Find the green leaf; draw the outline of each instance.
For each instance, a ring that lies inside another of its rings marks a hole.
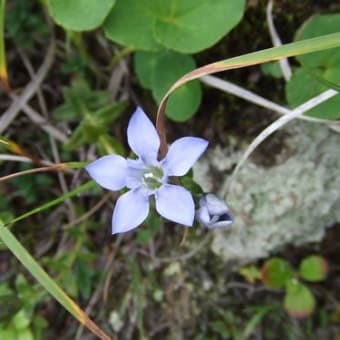
[[[135,56],[135,67],[138,78],[143,86],[151,89],[154,99],[159,103],[161,99],[174,81],[187,72],[194,69],[196,66],[194,59],[189,55],[185,55],[170,51],[164,51],[160,52],[137,52]],[[170,97],[168,107],[166,113],[168,117],[176,121],[184,121],[190,119],[196,112],[200,104],[202,94],[200,85],[197,81],[186,85],[179,89]]]
[[[307,20],[297,32],[295,40],[299,40],[312,38],[328,34],[335,33],[340,31],[340,14],[328,14],[326,15],[316,15]],[[340,58],[340,48],[332,50],[328,50],[312,53],[313,54],[299,56],[297,59],[303,64],[316,68],[321,67],[330,67],[339,66]]]
[[[56,22],[67,30],[78,31],[84,31],[91,30],[101,25],[107,15],[114,5],[116,0],[102,0],[99,2],[95,0],[49,0],[48,2],[51,15]]]
[[[327,50],[297,57],[303,67],[297,68],[289,82],[286,85],[286,95],[288,103],[293,107],[295,107],[320,94],[324,91],[328,89],[330,84],[340,85],[340,48]],[[334,33],[340,31],[340,14],[332,14],[330,15],[322,15],[314,16],[310,19],[301,27],[296,36],[297,39],[306,39],[315,37],[324,34]],[[335,119],[340,118],[340,96],[337,95],[311,110],[306,114],[310,116],[326,119]]]
[[[76,283],[78,287],[80,293],[83,298],[87,300],[90,296],[91,290],[93,286],[94,281],[95,271],[89,262],[84,259],[84,256],[77,258],[75,262],[75,267]]]
[[[66,149],[73,150],[82,146],[82,145],[95,143],[99,141],[104,135],[106,136],[111,125],[114,121],[120,117],[123,111],[126,107],[126,102],[120,102],[113,104],[94,112],[84,112],[84,117],[80,124],[75,130],[72,135]]]
[[[4,226],[2,221],[0,219],[0,237],[9,249],[40,284],[72,315],[82,324],[84,325],[100,338],[106,340],[110,339],[85,313],[57,284],[35,260],[16,238],[9,229]]]
[[[117,0],[117,4],[110,14],[105,23],[104,28],[108,37],[116,42],[136,49],[154,51],[166,47],[184,53],[194,53],[210,47],[218,41],[232,29],[240,20],[243,15],[245,0],[214,0],[214,3],[204,0],[170,0],[166,1],[158,0]],[[208,21],[206,17],[214,19]]]
[[[261,69],[264,74],[278,79],[282,78],[282,73],[279,62],[271,62],[269,63],[263,64],[261,65]]]
[[[34,337],[32,332],[29,328],[26,328],[18,330],[16,336],[16,340],[34,340]]]
[[[85,116],[87,112],[91,111],[95,111],[101,109],[106,106],[110,104],[110,95],[108,91],[104,91],[96,90],[91,89],[88,83],[82,78],[75,78],[72,82],[71,86],[63,89],[64,100],[64,104],[60,106],[54,111],[53,116],[59,121],[73,121],[81,118]]]
[[[156,0],[117,0],[116,5],[109,15],[104,24],[104,29],[107,37],[117,43],[137,49],[144,50],[158,50],[161,48],[153,36],[154,18],[154,14],[150,9],[150,5]]]
[[[257,327],[263,319],[268,313],[273,311],[273,306],[269,305],[270,306],[261,306],[256,308],[255,312],[247,322],[243,331],[241,339],[249,339],[251,336],[255,331]]]
[[[293,74],[290,80],[286,84],[286,89],[285,87],[287,101],[292,107],[296,107],[327,90],[329,87],[320,82],[303,68],[298,68]],[[338,94],[332,98],[319,105],[311,110],[310,109],[306,115],[325,119],[335,119],[340,118],[340,96]],[[328,69],[323,72],[325,76],[329,75],[327,79],[340,84],[340,68],[335,68],[333,69]]]
[[[184,53],[195,53],[208,48],[215,44],[233,28],[236,26],[241,19],[243,14],[245,2],[244,0],[215,0],[212,2],[204,0],[182,0],[154,1],[146,0],[155,3],[152,9],[155,17],[154,26],[154,33],[157,41],[168,48]]]
[[[48,39],[47,35],[50,34],[49,27],[43,13],[43,6],[38,6],[35,1],[10,0],[10,4],[7,8],[6,19],[6,29],[7,33],[16,44],[23,48],[32,49],[36,40],[44,39]]]
[[[159,55],[155,64],[154,70],[152,73],[152,92],[155,99],[159,103],[173,82],[187,72],[194,69],[196,65],[194,59],[190,56],[168,51]],[[202,95],[200,83],[196,81],[185,85],[173,93],[169,99],[168,106],[166,112],[167,116],[173,120],[178,121],[185,121],[191,118],[195,114],[199,107]]]
[[[42,205],[27,212],[19,216],[18,216],[9,222],[8,224],[12,224],[35,214],[39,213],[56,205],[62,203],[67,199],[77,195],[84,191],[88,190],[96,185],[94,181],[91,180],[81,185],[61,196]],[[0,222],[0,226],[1,224],[3,222]]]
[[[196,182],[194,181],[193,176],[192,170],[182,177],[181,178],[181,182],[182,186],[192,193],[195,198],[204,194],[204,192],[200,185]]]
[[[261,271],[262,277],[263,282],[270,287],[275,288],[280,288],[284,287],[287,281],[293,277],[293,270],[290,264],[286,261],[282,259],[278,258],[271,258],[265,262],[263,266]]]
[[[31,320],[24,309],[21,309],[15,314],[11,321],[16,329],[18,330],[27,328],[29,325]]]
[[[310,316],[313,312],[315,307],[315,299],[312,293],[305,285],[294,279],[287,282],[287,287],[286,294],[284,300],[284,306],[288,313],[292,316],[298,318],[306,318]]]
[[[148,215],[148,216],[146,220],[143,224],[143,228],[139,228],[137,234],[137,243],[143,246],[147,245],[158,232],[162,224],[162,219],[159,215],[152,212]]]
[[[42,340],[44,339],[43,334],[43,330],[47,328],[48,327],[48,323],[45,318],[41,317],[40,315],[36,315],[33,320],[31,328],[33,329],[34,337],[35,340]]]
[[[3,328],[1,324],[0,327],[0,339],[16,339],[17,334],[15,330],[15,329],[9,327]]]
[[[239,269],[239,272],[247,281],[248,282],[252,284],[256,282],[256,280],[263,278],[261,272],[256,266],[252,265],[250,266],[243,267]]]
[[[299,269],[299,274],[304,280],[312,282],[316,282],[323,281],[327,277],[328,269],[328,264],[326,260],[322,257],[317,255],[313,255],[305,258],[301,263]]]
[[[159,58],[160,54],[156,52],[137,51],[134,56],[134,68],[140,83],[144,88],[151,89],[152,87],[152,75],[154,71],[157,60]]]
[[[158,117],[160,122],[163,120],[162,116],[166,108],[168,98],[174,91],[190,81],[194,80],[206,75],[229,70],[238,68],[242,68],[280,59],[314,52],[334,48],[340,46],[340,32],[300,41],[250,53],[236,57],[215,62],[198,68],[193,71],[186,74],[174,83],[164,97],[163,97],[158,109]]]
[[[6,297],[8,297],[14,294],[13,290],[10,288],[8,282],[4,282],[0,284],[0,299]]]

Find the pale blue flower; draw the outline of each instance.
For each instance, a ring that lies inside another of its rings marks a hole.
[[[178,139],[171,145],[165,158],[159,161],[158,156],[160,141],[158,134],[152,123],[141,108],[137,109],[130,119],[127,131],[128,143],[134,153],[139,157],[135,160],[125,158],[115,154],[102,157],[87,166],[86,169],[89,174],[98,184],[107,189],[116,191],[126,187],[131,190],[122,195],[117,201],[112,215],[112,234],[126,232],[139,226],[146,218],[149,212],[150,204],[149,200],[150,196],[154,196],[156,209],[159,214],[171,221],[188,226],[192,226],[195,214],[194,202],[191,193],[181,186],[169,184],[169,176],[184,176],[206,149],[209,142],[201,138],[187,137]]]
[[[225,202],[217,197],[213,194],[209,193],[200,199],[199,204],[199,208],[196,212],[196,218],[199,223],[204,227],[211,229],[216,228],[225,228],[229,227],[233,223],[233,219]]]

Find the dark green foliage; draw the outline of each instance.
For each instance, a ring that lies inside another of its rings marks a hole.
[[[6,29],[9,35],[19,46],[27,48],[32,47],[34,40],[46,36],[49,30],[46,22],[43,17],[43,13],[41,7],[38,3],[38,1],[32,1],[12,0],[8,2],[8,9],[6,15]]]

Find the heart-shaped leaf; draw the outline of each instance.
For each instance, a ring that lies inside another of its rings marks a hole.
[[[234,27],[238,24],[243,14],[245,2],[244,0],[215,0],[212,2],[204,0],[170,0],[162,2],[162,5],[157,8],[157,18],[154,24],[154,32],[156,40],[161,44],[171,49],[184,53],[194,53],[200,51],[209,47],[216,43]]]
[[[326,260],[322,257],[317,255],[311,255],[313,256],[309,256],[302,261],[299,268],[299,274],[304,280],[312,282],[316,282],[323,281],[327,277],[328,269],[328,264]]]
[[[324,15],[317,15],[313,16],[305,22],[297,32],[295,40],[299,40],[312,38],[340,31],[340,14],[328,14]],[[340,61],[340,48],[330,50],[326,50],[309,54],[299,56],[297,58],[301,63],[309,66],[310,67],[331,67],[338,66]]]
[[[286,261],[282,259],[278,258],[273,258],[266,261],[263,266],[261,271],[262,277],[263,282],[270,287],[275,288],[280,288],[284,287],[288,280],[290,280],[293,276],[293,270],[290,264]]]
[[[153,51],[161,49],[154,37],[153,31],[154,25],[155,15],[154,11],[150,8],[155,1],[156,0],[117,0],[116,4],[113,11],[111,11],[104,24],[104,29],[108,38],[120,44],[140,50]]]
[[[164,49],[164,47],[185,53],[194,53],[210,47],[218,41],[232,29],[240,20],[243,14],[245,4],[245,0],[216,0],[212,3],[205,0],[170,0],[166,1],[158,0],[117,0],[117,4],[107,19],[104,28],[108,37],[118,43],[134,48],[142,50],[153,50]],[[207,17],[213,19],[207,21]]]
[[[91,0],[49,0],[48,2],[51,15],[57,23],[66,29],[76,31],[84,31],[91,30],[101,25],[107,15],[114,5],[116,0],[103,0],[99,1]]]
[[[298,318],[306,318],[310,316],[313,312],[315,307],[315,299],[312,293],[305,285],[294,279],[287,282],[287,287],[286,294],[284,300],[284,306],[288,313],[292,316]]]
[[[144,88],[151,89],[152,87],[152,75],[155,69],[155,68],[157,61],[161,54],[158,52],[149,52],[139,51],[135,53],[134,58],[134,68],[136,72],[138,79],[140,83]]]
[[[135,55],[135,69],[138,77],[143,86],[151,89],[154,98],[158,104],[161,99],[173,83],[180,77],[189,71],[195,69],[196,65],[194,59],[189,55],[185,55],[169,51],[161,52],[137,52]],[[170,97],[167,108],[166,113],[168,117],[176,121],[184,121],[190,119],[197,111],[201,101],[201,88],[198,81],[193,81],[176,90]]]

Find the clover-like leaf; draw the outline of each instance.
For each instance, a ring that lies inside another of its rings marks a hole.
[[[159,103],[169,88],[177,79],[195,68],[195,61],[191,56],[179,54],[174,52],[165,52],[157,60],[154,71],[152,75],[152,92],[154,97],[157,101]],[[195,114],[199,107],[201,100],[201,87],[198,81],[194,81],[184,85],[178,89],[170,96],[166,111],[168,117],[176,121],[184,121],[190,119]]]
[[[292,77],[286,85],[286,97],[289,104],[293,107],[295,107],[320,94],[331,87],[338,87],[340,84],[340,47],[304,55],[298,57],[302,67],[296,69]],[[297,40],[317,37],[323,34],[335,33],[340,31],[340,14],[331,14],[329,15],[319,15],[311,17],[299,30],[296,35]],[[336,95],[330,99],[314,108],[306,113],[308,115],[325,119],[335,119],[340,118],[340,96]]]
[[[137,51],[134,55],[134,68],[140,83],[143,87],[148,89],[152,89],[152,75],[155,69],[156,64],[159,57],[160,57],[161,53],[157,52],[156,52]]]
[[[310,316],[313,312],[315,307],[315,299],[312,293],[309,288],[295,279],[292,279],[287,282],[286,290],[286,294],[284,300],[284,306],[288,313],[292,316],[298,318],[306,318]]]
[[[143,86],[151,89],[154,98],[158,104],[172,84],[180,77],[191,70],[195,69],[196,65],[194,59],[189,55],[185,55],[170,51],[164,51],[160,52],[137,52],[134,59],[135,68],[138,78]],[[176,90],[171,96],[168,102],[166,113],[168,117],[176,121],[184,121],[190,119],[197,111],[201,101],[201,87],[198,81],[193,81]]]
[[[168,48],[184,53],[195,53],[210,47],[216,43],[234,27],[238,24],[243,14],[245,2],[244,0],[216,0],[212,3],[205,0],[169,0],[161,3],[157,8],[157,14],[154,26],[154,34],[157,41]]]
[[[323,281],[327,277],[328,269],[328,264],[326,260],[322,257],[317,255],[312,255],[307,257],[301,262],[301,263],[299,267],[299,274],[304,280],[312,282],[316,282]]]
[[[265,262],[263,266],[261,271],[262,277],[263,282],[270,287],[275,288],[280,288],[284,287],[288,280],[290,280],[293,276],[293,270],[290,264],[286,261],[282,259],[278,258],[271,258]]]
[[[317,15],[313,16],[306,21],[297,32],[295,40],[299,40],[317,37],[323,35],[338,32],[340,31],[340,14],[338,13],[336,14],[329,14]],[[338,66],[340,61],[340,48],[335,48],[309,54],[302,55],[296,58],[302,63],[311,67],[321,67],[323,66],[327,68],[330,67]]]
[[[294,72],[291,79],[287,82],[285,90],[288,103],[294,108],[303,103],[329,89],[326,85],[319,81],[309,73],[305,69],[301,67]],[[326,119],[336,119],[340,118],[340,96],[337,95],[305,113],[310,116]],[[326,69],[324,73],[328,80],[340,84],[340,68]]]
[[[166,1],[156,0],[117,0],[117,4],[105,22],[104,28],[108,37],[116,42],[136,49],[153,51],[166,48],[178,51],[184,53],[194,53],[205,49],[211,46],[217,42],[233,28],[240,20],[243,14],[245,4],[245,0],[216,0],[212,3],[205,0],[170,0]],[[207,17],[213,20],[206,20]]]
[[[156,0],[117,0],[116,4],[113,11],[109,15],[105,21],[104,28],[107,37],[117,43],[140,50],[153,51],[161,49],[158,43],[154,38],[153,31],[155,16],[152,5]]]
[[[263,73],[268,76],[279,79],[283,77],[279,62],[268,62],[270,63],[265,63],[260,66]]]
[[[66,29],[76,31],[84,31],[91,30],[100,26],[109,12],[115,4],[115,0],[101,0],[100,2],[93,0],[49,0],[48,2],[51,15],[57,23]]]

